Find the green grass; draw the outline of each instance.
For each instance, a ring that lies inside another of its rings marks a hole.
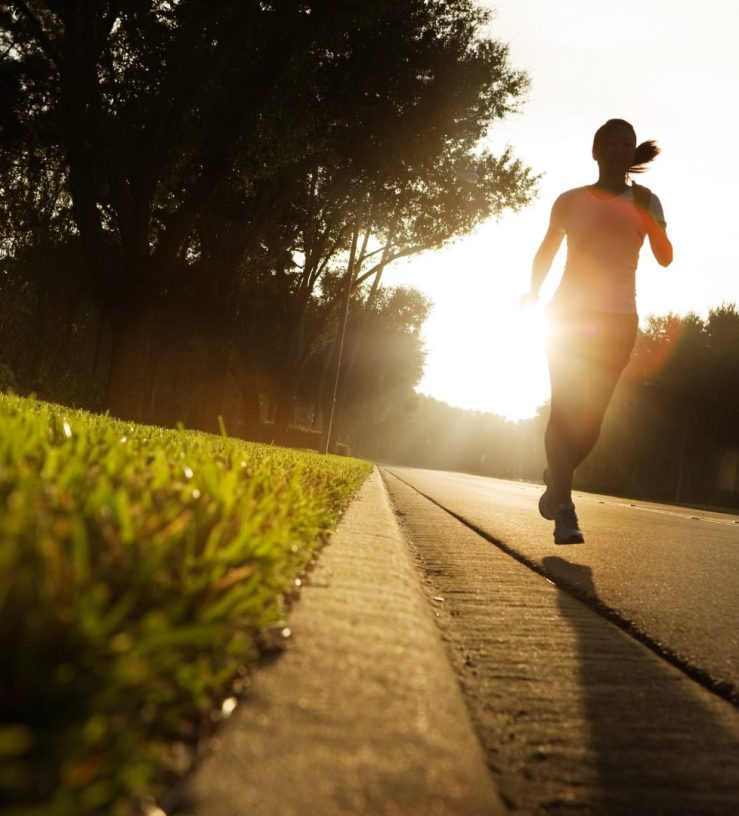
[[[286,601],[299,575],[371,469],[367,462],[270,447],[204,434],[137,425],[3,394],[0,398],[0,584],[0,794],[12,816],[81,816],[94,813],[127,814],[132,800],[164,783],[172,758],[171,744],[193,739],[244,667],[258,652],[259,632],[282,618]]]

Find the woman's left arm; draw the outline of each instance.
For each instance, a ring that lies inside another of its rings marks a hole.
[[[652,194],[648,188],[634,183],[632,186],[634,202],[641,217],[654,257],[661,266],[665,267],[671,265],[673,258],[673,248],[670,240],[667,235],[665,224],[657,221],[652,213],[649,205]]]

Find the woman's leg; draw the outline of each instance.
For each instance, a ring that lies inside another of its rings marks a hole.
[[[551,410],[545,434],[545,444],[548,463],[547,489],[539,500],[539,511],[544,518],[554,520],[554,540],[556,544],[582,543],[584,538],[572,501],[572,483],[575,470],[590,453],[598,440],[603,419],[620,375],[628,360],[636,332],[636,316],[607,315],[590,312],[577,312],[567,315],[567,321],[560,321],[551,334],[548,349],[551,389]]]
[[[574,470],[580,460],[581,443],[580,432],[584,411],[582,400],[582,369],[577,360],[568,360],[552,353],[549,360],[551,391],[550,415],[545,432],[545,448],[549,473],[549,483],[553,502],[557,505],[570,502]]]
[[[583,386],[586,393],[583,403],[578,426],[579,430],[576,450],[573,460],[573,471],[583,462],[592,451],[598,441],[603,421],[612,397],[621,374],[621,370],[593,366],[585,373]]]
[[[545,433],[545,443],[552,499],[557,504],[570,503],[574,471],[591,452],[597,443],[604,417],[621,374],[630,356],[637,329],[636,315],[608,315],[578,314],[554,327],[549,348],[549,365],[551,389],[551,403],[550,416]]]
[[[570,436],[567,423],[559,416],[552,412],[545,433],[545,446],[548,468],[548,479],[553,500],[556,505],[571,501],[571,494],[574,469],[574,453],[575,445]]]
[[[630,358],[638,330],[638,319],[636,314],[601,315],[595,334],[590,344],[591,354],[586,358],[588,370],[583,374],[583,385],[586,395],[583,414],[581,418],[581,432],[575,467],[582,463],[594,448],[598,440],[603,420],[620,377]]]

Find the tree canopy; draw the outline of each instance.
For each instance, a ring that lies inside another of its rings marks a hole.
[[[68,323],[83,296],[99,304],[110,335],[110,362],[106,403],[116,414],[173,422],[173,412],[156,394],[168,348],[198,334],[207,348],[207,377],[198,376],[203,402],[200,420],[207,427],[222,408],[225,379],[236,363],[242,373],[270,368],[267,400],[281,404],[280,415],[289,418],[302,372],[335,318],[336,307],[326,295],[348,267],[355,286],[375,282],[366,294],[376,296],[383,268],[398,258],[441,246],[486,218],[526,205],[534,193],[535,177],[508,149],[496,157],[480,146],[495,121],[517,109],[528,80],[509,64],[507,47],[487,34],[490,15],[471,1],[369,0],[306,2],[205,2],[201,0],[116,2],[11,0],[0,13],[0,85],[8,102],[1,116],[0,206],[9,217],[0,244],[5,256],[20,263],[26,249],[43,247],[45,260],[25,264],[48,271],[37,280],[41,292],[68,274],[77,280],[65,314]],[[475,173],[480,182],[471,188],[460,181],[462,171]],[[74,270],[57,259],[74,257]]]

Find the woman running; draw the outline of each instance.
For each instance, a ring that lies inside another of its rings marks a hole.
[[[664,267],[672,263],[673,249],[668,237],[661,202],[648,188],[628,182],[630,174],[642,172],[660,151],[653,140],[637,145],[634,127],[622,119],[611,119],[596,131],[591,152],[600,169],[597,183],[566,191],[555,201],[548,230],[534,258],[530,290],[523,302],[534,304],[562,241],[567,236],[567,256],[562,280],[547,309],[550,327],[547,348],[551,389],[551,411],[545,434],[545,445],[548,467],[544,474],[546,489],[539,502],[540,514],[554,522],[554,543],[580,543],[584,541],[571,495],[574,471],[594,448],[607,407],[619,378],[630,357],[638,327],[635,297],[635,276],[640,249],[646,234],[656,261]]]

